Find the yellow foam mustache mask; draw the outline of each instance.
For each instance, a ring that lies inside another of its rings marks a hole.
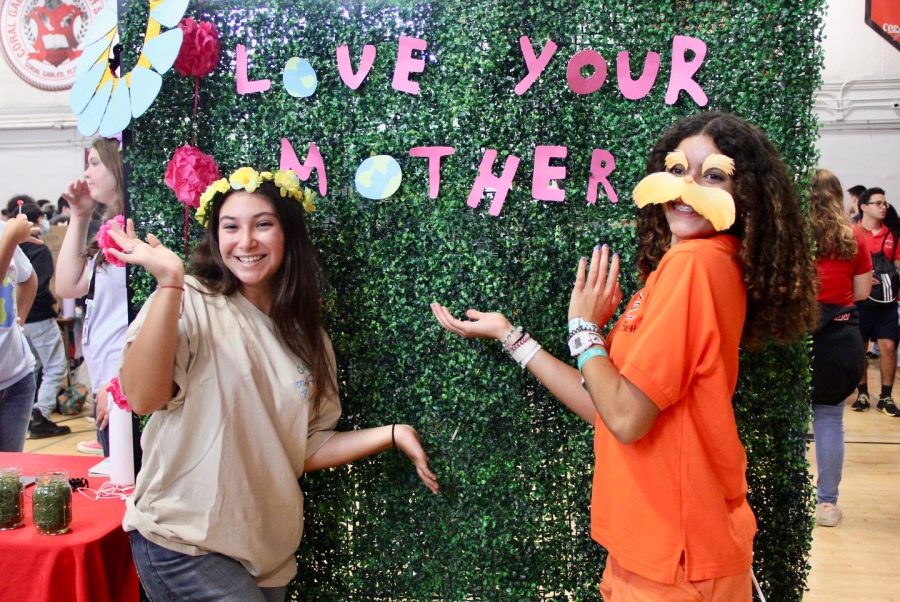
[[[662,204],[679,199],[708,220],[717,231],[727,230],[734,223],[736,216],[735,204],[732,195],[723,189],[698,185],[691,175],[686,174],[682,176],[671,174],[668,170],[680,165],[687,171],[688,165],[687,158],[683,151],[674,151],[666,154],[665,163],[667,171],[651,174],[642,179],[634,189],[632,195],[635,203],[640,209],[649,204]],[[734,172],[734,160],[722,154],[710,154],[703,162],[701,174],[705,174],[709,169],[719,169],[730,177]]]

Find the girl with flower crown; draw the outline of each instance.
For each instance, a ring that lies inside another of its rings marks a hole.
[[[147,268],[159,284],[129,329],[120,374],[121,385],[135,412],[152,415],[143,433],[144,461],[133,496],[129,498],[123,526],[130,534],[134,558],[142,582],[151,599],[235,600],[284,600],[286,586],[296,573],[295,552],[302,534],[303,494],[296,480],[304,473],[347,463],[395,446],[409,456],[425,486],[436,493],[438,485],[414,428],[399,424],[346,432],[334,431],[340,412],[333,348],[322,326],[320,279],[315,252],[304,222],[304,205],[312,209],[293,171],[261,172],[242,167],[228,178],[213,183],[202,196],[197,218],[208,228],[193,255],[187,276],[181,260],[150,234],[145,243],[136,238],[132,224],[110,232],[121,251],[110,251],[120,260]]]
[[[443,305],[432,303],[432,310],[442,327],[461,336],[495,338],[574,413],[595,428],[595,464],[591,520],[591,536],[610,552],[600,586],[604,600],[618,602],[648,600],[750,602],[755,517],[747,502],[746,455],[738,434],[731,401],[737,382],[739,346],[758,347],[764,339],[792,341],[815,325],[815,276],[799,201],[776,150],[762,131],[733,115],[711,112],[684,118],[665,132],[650,153],[646,176],[633,192],[638,211],[638,266],[645,286],[631,298],[615,326],[604,336],[604,330],[623,298],[618,284],[619,260],[606,245],[596,247],[589,263],[580,259],[569,307],[569,347],[578,369],[553,357],[499,313],[467,312],[468,320],[457,320]]]

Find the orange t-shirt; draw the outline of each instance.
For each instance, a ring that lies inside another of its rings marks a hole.
[[[596,459],[591,510],[592,536],[626,569],[658,582],[673,583],[683,554],[686,577],[691,582],[736,574],[751,567],[756,521],[747,502],[746,455],[738,435],[732,404],[738,373],[738,350],[746,313],[746,291],[737,259],[739,241],[728,235],[716,235],[709,238],[681,242],[667,252],[642,289],[631,300],[609,337],[610,358],[622,374],[656,404],[660,411],[649,433],[633,444],[620,444],[598,417],[594,442]]]

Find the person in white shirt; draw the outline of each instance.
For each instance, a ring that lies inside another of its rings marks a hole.
[[[27,343],[22,326],[37,292],[37,278],[28,259],[17,245],[23,242],[41,242],[31,236],[31,225],[25,215],[21,214],[0,224],[0,451],[19,452],[23,450],[36,389],[34,375],[34,358]]]

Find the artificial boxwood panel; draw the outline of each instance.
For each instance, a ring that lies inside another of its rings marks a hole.
[[[418,427],[442,486],[441,495],[428,495],[400,454],[388,453],[347,467],[303,477],[307,523],[291,597],[302,600],[595,600],[605,553],[588,537],[593,434],[490,342],[463,340],[440,331],[427,306],[438,299],[459,313],[470,307],[504,311],[555,355],[565,357],[565,314],[577,259],[605,241],[633,267],[635,240],[630,190],[642,175],[647,152],[662,131],[681,116],[712,108],[736,112],[765,129],[783,154],[800,189],[815,162],[812,99],[818,81],[823,0],[699,1],[540,1],[308,2],[208,2],[192,4],[187,13],[216,23],[224,49],[220,67],[200,85],[199,115],[192,117],[193,83],[172,73],[165,75],[163,92],[148,112],[132,124],[130,195],[131,210],[142,232],[153,231],[173,248],[182,248],[183,209],[161,179],[174,148],[193,139],[229,173],[238,166],[278,167],[281,137],[288,137],[301,161],[314,141],[325,159],[329,190],[309,219],[327,280],[328,327],[338,355],[344,429],[405,421]],[[744,356],[735,407],[749,459],[750,500],[758,518],[755,570],[770,600],[800,600],[808,568],[812,499],[805,454],[808,416],[808,363],[805,343]],[[703,109],[684,91],[673,105],[664,102],[675,35],[700,37],[709,49],[696,79],[710,100]],[[510,153],[523,160],[499,217],[489,216],[487,198],[475,210],[465,205],[485,149],[497,149],[496,174]],[[566,145],[565,203],[536,201],[530,195],[536,145]],[[366,200],[354,190],[354,174],[361,161],[374,154],[391,154],[404,170],[399,192],[385,200]],[[616,84],[616,54],[628,50],[636,77],[648,50],[662,54],[660,73],[649,95],[637,101],[623,98]],[[606,83],[594,94],[577,96],[566,85],[566,63],[573,54],[590,47],[602,54],[610,68]],[[425,72],[411,76],[421,87],[417,96],[391,88],[400,36],[427,40]],[[364,43],[377,46],[377,58],[364,84],[354,92],[338,78],[334,49],[347,43],[355,69]],[[609,179],[620,199],[615,204],[600,190],[597,204],[585,203],[591,152],[599,147],[612,153],[617,164]],[[317,72],[318,88],[310,98],[292,98],[280,81],[285,62],[294,56],[308,60]],[[527,74],[518,39],[529,36],[538,55],[550,38],[559,48],[541,77],[520,97],[513,88]],[[447,144],[457,151],[442,162],[440,195],[429,199],[427,160],[408,156],[410,147]],[[249,78],[273,81],[266,93],[239,96],[235,90],[235,45],[249,48]],[[125,65],[131,65],[144,29],[146,9],[131,3],[125,22]],[[138,305],[152,288],[152,279],[136,270],[130,284]],[[628,295],[637,287],[635,270],[626,268],[622,281]],[[200,235],[199,225],[191,224],[192,241]]]

